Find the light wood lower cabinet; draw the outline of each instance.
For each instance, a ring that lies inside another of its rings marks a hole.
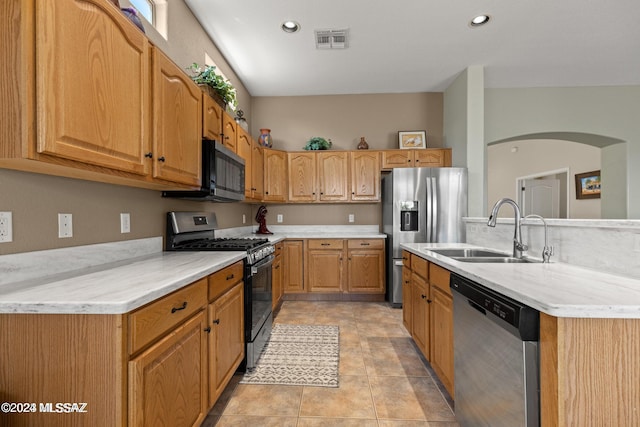
[[[431,313],[428,282],[426,278],[422,277],[414,270],[412,270],[411,278],[412,300],[411,305],[412,321],[412,337],[426,359],[430,361],[430,315]]]
[[[385,293],[385,287],[384,276],[385,278],[384,240],[380,239],[357,239],[347,241],[348,253],[348,276],[347,280],[348,284],[347,290],[351,293]]]
[[[241,280],[224,294],[208,305],[208,325],[206,329],[209,333],[209,380],[208,407],[212,407],[220,396],[244,357],[244,318],[243,314],[244,300],[243,283]]]
[[[282,299],[284,292],[284,269],[283,254],[284,242],[279,242],[275,244],[275,256],[272,268],[272,309],[276,310]]]
[[[344,247],[343,239],[309,239],[307,242],[305,260],[305,281],[309,292],[318,292],[329,293],[342,292],[343,288],[343,269]]]
[[[207,351],[205,327],[207,322],[205,312],[201,310],[198,314],[170,333],[129,363],[129,425],[137,427],[174,426],[199,426],[206,416],[208,407],[207,397]]]
[[[304,284],[304,255],[303,251],[304,244],[304,240],[285,240],[283,246],[283,257],[284,271],[283,273],[284,281],[283,285],[285,293],[297,293],[305,291]]]
[[[454,396],[454,362],[453,331],[453,300],[449,284],[450,275],[449,271],[430,262],[429,267],[429,276],[431,304],[431,315],[430,330],[431,342],[430,353],[431,357],[430,362],[432,367],[443,384],[451,396]]]
[[[402,269],[402,301],[403,319],[403,323],[407,331],[411,334],[413,330],[412,313],[412,301],[413,303],[412,294],[413,290],[411,279],[411,272],[410,268],[404,267]]]

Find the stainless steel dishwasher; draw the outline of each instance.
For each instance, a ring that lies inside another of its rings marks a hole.
[[[493,427],[539,426],[539,361],[538,348],[539,326],[539,311],[491,290],[456,274],[451,274],[450,285],[453,292],[454,308],[454,334],[455,416],[462,427],[488,426]]]

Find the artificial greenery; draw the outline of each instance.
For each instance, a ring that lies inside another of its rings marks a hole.
[[[326,150],[330,148],[332,144],[331,141],[321,137],[313,137],[309,139],[309,140],[303,148],[306,150]]]
[[[222,98],[225,104],[230,105],[234,110],[237,104],[236,97],[236,91],[231,83],[220,75],[215,73],[216,66],[207,66],[203,69],[196,63],[194,63],[186,69],[192,73],[191,79],[197,84],[202,84],[207,85],[214,89],[218,95]]]

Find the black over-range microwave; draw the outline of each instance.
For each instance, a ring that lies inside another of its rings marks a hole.
[[[161,196],[206,201],[231,202],[245,200],[245,162],[242,158],[219,142],[210,140],[202,140],[202,185],[200,190],[190,191],[164,191]]]

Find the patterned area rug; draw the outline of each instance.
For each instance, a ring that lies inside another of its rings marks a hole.
[[[297,385],[327,387],[338,387],[339,343],[339,326],[296,325],[274,324],[270,338],[262,353],[255,369],[251,372],[246,372],[240,383],[247,384],[262,384]]]

